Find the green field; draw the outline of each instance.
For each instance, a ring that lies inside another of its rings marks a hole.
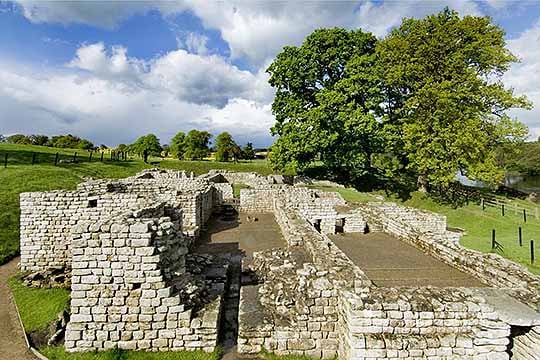
[[[27,145],[0,144],[0,161],[4,160],[4,154],[8,153],[8,167],[4,169],[2,161],[0,167],[0,265],[18,254],[19,244],[19,196],[20,192],[45,191],[57,189],[73,189],[86,178],[120,178],[130,176],[144,169],[155,165],[149,165],[136,158],[126,161],[111,161],[107,156],[102,163],[99,157],[94,157],[90,163],[87,152],[73,149],[60,149]],[[232,163],[220,163],[208,161],[182,161],[170,159],[163,160],[156,158],[151,161],[163,168],[179,169],[199,175],[215,168],[240,171],[254,171],[264,174],[269,174],[270,170],[265,161],[259,161]],[[77,163],[64,163],[54,166],[55,153],[60,152],[62,159],[71,160],[75,151],[79,154]],[[31,165],[32,153],[36,153],[37,165]]]

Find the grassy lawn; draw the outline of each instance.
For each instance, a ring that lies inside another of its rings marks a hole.
[[[51,289],[39,288],[30,288],[25,286],[18,277],[12,277],[8,282],[13,294],[18,307],[25,330],[29,333],[46,329],[49,324],[56,319],[58,314],[69,307],[69,295],[70,291],[66,289],[56,288]]]
[[[216,351],[212,353],[207,353],[203,351],[154,352],[132,351],[126,351],[118,349],[100,352],[94,352],[70,354],[65,352],[64,348],[59,346],[60,347],[48,347],[40,350],[43,354],[51,360],[216,360],[220,358],[220,352]]]
[[[0,144],[0,265],[18,254],[19,246],[19,196],[20,192],[43,191],[62,189],[74,189],[78,183],[82,182],[84,177],[101,178],[120,178],[130,176],[150,166],[137,159],[126,161],[111,161],[106,157],[102,163],[96,155],[90,163],[87,151],[72,149],[61,149],[28,145]],[[222,169],[240,171],[254,171],[265,175],[272,172],[265,161],[258,160],[235,163],[222,163],[207,161],[182,161],[171,159],[151,159],[159,162],[160,167],[187,171],[188,173],[192,171],[197,175],[205,173],[212,169]],[[72,159],[74,151],[78,153],[78,163],[64,163],[54,166],[54,159],[57,152],[61,154],[61,159]],[[8,154],[8,167],[3,169],[3,160],[6,153]],[[36,153],[36,165],[31,165],[32,153]]]

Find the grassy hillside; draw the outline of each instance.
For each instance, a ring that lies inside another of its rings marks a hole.
[[[59,189],[73,189],[87,177],[98,178],[120,178],[130,176],[150,166],[137,159],[126,161],[111,161],[106,157],[102,163],[97,155],[89,162],[89,153],[84,151],[72,149],[60,149],[37,146],[0,144],[0,265],[19,253],[19,196],[20,192],[39,191],[45,191]],[[271,173],[265,161],[259,161],[236,163],[216,163],[208,161],[186,161],[151,159],[161,167],[177,169],[193,172],[197,175],[204,173],[213,168],[226,169],[240,171],[256,171],[262,174]],[[57,152],[61,153],[61,159],[72,160],[75,150],[78,154],[77,163],[66,162],[54,167],[54,159]],[[8,168],[3,167],[4,154],[8,153]],[[36,165],[31,165],[32,153],[36,154]]]

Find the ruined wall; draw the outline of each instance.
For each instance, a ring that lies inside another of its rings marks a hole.
[[[534,327],[520,327],[513,329],[514,335],[512,339],[512,343],[510,347],[511,357],[514,360],[533,360],[538,359],[540,352],[540,326]]]
[[[240,189],[240,210],[243,212],[270,212],[274,211],[274,201],[275,197],[279,191],[279,189],[270,187],[255,189]]]
[[[20,233],[21,271],[36,271],[58,266],[71,266],[71,244],[70,231],[71,227],[81,221],[98,221],[111,216],[120,209],[125,210],[138,208],[148,200],[144,195],[133,193],[113,194],[107,193],[96,195],[87,192],[71,191],[54,191],[48,192],[20,193]]]
[[[370,223],[379,223],[383,230],[419,248],[423,251],[458,269],[470,274],[487,284],[496,288],[502,288],[515,289],[510,294],[527,305],[540,312],[540,277],[533,275],[523,266],[508,260],[497,254],[487,254],[462,247],[458,242],[460,237],[458,233],[454,233],[446,230],[446,218],[440,215],[400,206],[392,203],[370,203],[362,209]]]
[[[216,190],[216,197],[214,201],[216,204],[220,204],[225,200],[229,200],[234,198],[233,189],[231,184],[227,183],[217,183],[213,184],[213,186]]]
[[[340,310],[346,327],[341,357],[345,359],[430,358],[489,359],[509,359],[506,350],[509,342],[510,326],[498,319],[497,315],[485,302],[483,298],[474,296],[470,290],[459,288],[371,288],[369,296],[361,299],[353,295],[341,297]]]
[[[185,258],[188,244],[181,232],[180,215],[177,219],[165,216],[163,206],[156,206],[137,217],[129,215],[103,223],[81,222],[72,228],[73,265],[71,303],[71,318],[66,330],[65,345],[67,351],[75,352],[116,348],[136,350],[188,350],[201,349],[212,352],[216,346],[221,294],[196,315],[184,305],[171,280],[185,273]]]

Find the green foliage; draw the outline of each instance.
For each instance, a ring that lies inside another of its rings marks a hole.
[[[36,331],[46,329],[51,322],[55,320],[60,312],[69,308],[69,289],[53,288],[49,289],[43,288],[34,288],[26,287],[22,282],[18,276],[8,279],[8,284],[11,289],[18,307],[25,330],[30,333]]]
[[[248,160],[252,160],[255,159],[255,152],[253,146],[254,145],[250,142],[248,142],[242,149],[242,159]]]
[[[32,143],[31,142],[29,138],[25,135],[21,134],[13,134],[15,135],[8,136],[6,139],[8,143],[15,144],[24,144],[28,145]]]
[[[44,135],[31,135],[27,138],[29,139],[31,144],[34,145],[44,146],[48,143],[49,139],[48,136]]]
[[[383,40],[378,41],[369,33],[339,29],[319,29],[310,34],[300,47],[286,46],[267,70],[270,75],[269,83],[277,90],[272,108],[277,120],[271,132],[279,136],[269,157],[272,167],[287,173],[305,172],[317,159],[339,180],[352,181],[375,176],[417,178],[422,185],[447,186],[454,181],[458,170],[472,179],[495,184],[502,179],[503,172],[496,161],[495,149],[503,144],[522,142],[527,133],[526,127],[506,114],[510,108],[530,108],[527,98],[516,96],[502,84],[501,77],[517,59],[506,49],[503,30],[486,17],[467,16],[460,18],[457,13],[446,9],[440,13],[420,20],[406,19]]]
[[[184,132],[178,132],[171,140],[170,148],[170,152],[173,157],[177,159],[183,159],[185,154],[186,147],[186,143],[185,142],[186,136]]]
[[[236,159],[239,157],[239,148],[233,139],[231,135],[227,132],[223,132],[216,137],[216,160],[222,162],[226,162],[233,158]]]
[[[67,135],[63,135],[53,136],[46,144],[47,146],[59,148],[81,149],[88,150],[94,148],[94,145],[88,140],[69,134]]]
[[[135,142],[129,146],[129,150],[139,155],[146,153],[151,156],[159,156],[162,149],[159,140],[155,134],[149,134],[144,136],[139,137]]]
[[[527,108],[531,106],[524,97],[515,97],[512,91],[505,88],[500,79],[502,75],[516,59],[506,48],[503,29],[491,23],[491,18],[468,16],[460,18],[456,12],[447,10],[420,20],[407,19],[385,39],[377,45],[377,54],[387,99],[384,118],[385,131],[392,143],[389,147],[405,168],[421,177],[430,184],[446,186],[454,180],[458,169],[472,179],[495,183],[502,179],[503,171],[497,165],[494,152],[499,144],[523,140],[527,132],[523,124],[510,119],[505,112],[511,108]]]
[[[540,142],[526,142],[526,143],[506,145],[499,147],[496,152],[498,161],[505,169],[531,175],[540,175]]]
[[[336,28],[315,30],[300,47],[286,46],[266,71],[270,74],[269,83],[276,88],[276,95],[272,108],[277,120],[271,130],[273,135],[280,135],[272,148],[270,160],[272,167],[287,173],[303,172],[318,157],[326,166],[339,175],[356,178],[364,175],[370,171],[370,156],[380,148],[379,131],[376,116],[380,109],[381,93],[375,65],[375,47],[377,40],[372,34],[357,30],[351,31]]]
[[[210,153],[209,146],[209,142],[212,135],[209,132],[196,130],[194,129],[189,132],[186,137],[185,140],[184,158],[191,160],[199,160],[205,158]]]

